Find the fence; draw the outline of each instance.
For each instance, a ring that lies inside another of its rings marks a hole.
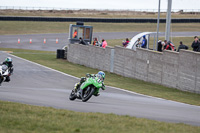
[[[76,44],[69,44],[68,48],[67,57],[68,61],[78,64],[85,65],[85,66],[102,70],[115,73],[127,77],[134,78],[149,82],[155,83],[170,87],[176,88],[184,91],[188,91],[196,93],[200,93],[200,54],[192,51],[181,50],[180,53],[176,52],[169,51],[165,51],[162,53],[149,50],[143,49],[138,48],[137,51],[132,50],[128,49],[118,46],[113,47],[108,47],[105,49],[93,46],[87,46]]]

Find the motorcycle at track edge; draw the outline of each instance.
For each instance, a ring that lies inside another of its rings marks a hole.
[[[87,74],[86,73],[86,77],[87,77],[83,83],[75,89],[75,87],[72,91],[69,97],[70,100],[75,100],[76,98],[82,100],[84,102],[88,101],[92,96],[93,95],[97,95],[99,91],[100,88],[104,89],[103,88],[105,87],[103,83],[103,79],[102,78],[95,75]]]
[[[3,81],[4,82],[5,81],[7,76],[10,76],[10,73],[8,68],[7,65],[0,65],[0,87]]]

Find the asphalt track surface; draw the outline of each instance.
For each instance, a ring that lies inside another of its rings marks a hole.
[[[88,102],[83,102],[79,100],[71,101],[69,99],[69,95],[75,83],[79,81],[79,79],[75,77],[54,70],[20,58],[0,51],[0,60],[3,61],[7,56],[11,56],[13,58],[14,68],[14,73],[11,77],[11,81],[8,83],[4,82],[0,88],[0,100],[17,102],[22,103],[33,105],[44,106],[70,110],[81,112],[91,112],[112,113],[120,115],[127,115],[161,121],[176,123],[183,123],[193,125],[200,126],[200,106],[195,106],[153,97],[143,95],[132,92],[130,92],[116,88],[107,86],[105,91],[100,91],[101,95],[97,97],[93,96]]]
[[[60,33],[58,34],[35,34],[17,35],[0,35],[0,47],[5,48],[12,48],[29,49],[36,50],[51,51],[55,51],[58,49],[62,48],[68,44],[68,38],[69,34],[67,33]],[[115,39],[120,39],[125,40],[125,38],[131,38],[140,32],[109,32],[107,33],[101,32],[97,33],[95,33],[94,32],[93,37],[98,37],[100,41],[102,39],[108,40]],[[172,32],[172,36],[175,37],[192,37],[197,35],[198,37],[200,34],[200,32]],[[166,34],[162,32],[161,32],[159,36],[163,36]],[[44,42],[44,37],[46,40],[46,44],[42,43]],[[58,43],[56,43],[56,38],[58,38]],[[18,39],[20,39],[20,44],[18,44]],[[32,39],[32,44],[30,44],[30,39]],[[191,40],[191,44],[192,42],[194,40]],[[121,44],[122,43],[118,44],[121,45]]]

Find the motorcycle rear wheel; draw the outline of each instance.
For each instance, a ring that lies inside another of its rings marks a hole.
[[[87,88],[83,90],[82,95],[82,101],[85,102],[89,100],[94,93],[95,92],[95,88],[93,87],[88,86]]]

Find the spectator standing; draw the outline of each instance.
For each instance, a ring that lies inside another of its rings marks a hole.
[[[140,47],[141,41],[140,43],[140,39],[139,37],[135,44],[137,46],[135,47]]]
[[[147,43],[147,39],[146,38],[144,34],[141,46],[142,48],[146,48]]]
[[[157,51],[163,52],[162,51],[162,47],[165,43],[160,40],[158,42]]]
[[[181,40],[180,43],[180,44],[177,51],[178,53],[180,50],[181,49],[186,49],[187,51],[188,47],[189,46],[184,45]]]
[[[168,41],[167,40],[163,41],[165,42],[164,49],[165,50],[169,50],[176,51],[175,46],[171,41],[166,42]]]
[[[94,38],[93,45],[95,46],[99,46],[100,44],[100,43],[97,38]]]
[[[193,51],[197,51],[195,52],[199,51],[200,53],[200,43],[197,36],[196,37],[195,35],[194,40],[191,46],[193,49]]]
[[[198,52],[200,52],[200,40],[199,38],[199,43]]]
[[[167,45],[167,40],[164,40],[164,45],[163,50],[165,50]]]
[[[80,36],[79,40],[80,40],[79,44],[88,45]]]
[[[127,46],[129,43],[130,42],[128,38],[125,39],[127,40],[122,42],[123,47],[127,47]]]
[[[77,38],[77,30],[75,30],[73,36],[73,38]]]
[[[96,46],[97,38],[94,38],[93,45],[94,46]]]
[[[103,38],[102,41],[102,47],[105,48],[106,48],[107,44],[107,43]]]

